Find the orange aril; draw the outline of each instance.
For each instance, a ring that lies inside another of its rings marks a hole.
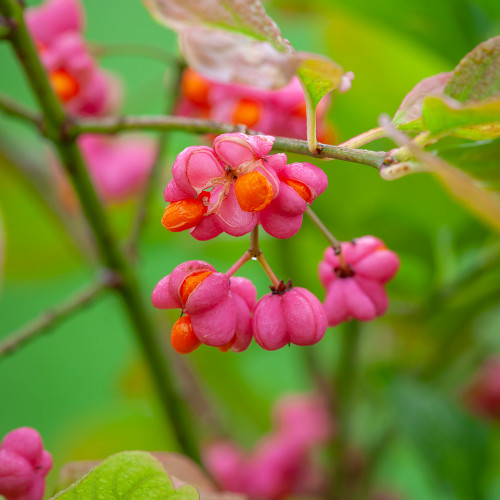
[[[266,177],[261,173],[256,171],[252,171],[237,178],[235,185],[235,195],[242,210],[248,212],[260,211],[267,207],[272,201],[274,194],[273,187]]]
[[[199,223],[207,211],[207,207],[203,202],[203,198],[201,195],[197,198],[193,198],[170,203],[165,210],[162,219],[162,224],[168,231],[177,232],[192,228]]]
[[[247,98],[242,98],[236,105],[233,111],[232,121],[236,124],[242,124],[251,127],[255,126],[258,122],[260,118],[261,114],[261,107],[258,102]]]
[[[66,102],[78,95],[79,91],[79,85],[75,78],[66,71],[61,69],[51,72],[49,76],[50,81],[55,93],[62,102]]]
[[[189,100],[198,105],[208,105],[208,95],[210,88],[210,82],[189,67],[184,72],[182,77],[181,86],[182,94]]]
[[[292,114],[293,115],[297,117],[306,118],[307,116],[307,112],[306,103],[304,102],[302,103],[293,109]]]
[[[221,352],[225,353],[229,351],[236,341],[236,335],[234,335],[232,339],[228,342],[227,343],[217,347]]]
[[[186,354],[191,352],[198,348],[201,344],[201,342],[195,334],[191,323],[189,315],[184,315],[176,321],[176,322],[173,326],[171,334],[171,343],[173,348],[180,354]]]
[[[310,189],[306,185],[299,181],[291,179],[286,179],[282,181],[290,187],[296,191],[298,195],[308,203],[311,203],[312,195]]]
[[[193,273],[187,277],[185,279],[182,283],[179,292],[182,304],[185,305],[190,295],[202,281],[210,275],[213,271],[199,271]]]

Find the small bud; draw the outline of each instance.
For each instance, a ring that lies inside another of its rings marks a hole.
[[[225,344],[221,346],[217,346],[217,347],[221,352],[225,353],[229,351],[232,348],[236,341],[237,340],[236,335],[230,340],[230,341]]]
[[[236,197],[241,208],[243,210],[247,212],[253,212],[260,211],[267,207],[272,201],[274,194],[273,188],[271,184],[261,172],[252,171],[238,178],[235,183],[235,189]]]
[[[189,315],[185,315],[178,319],[173,326],[171,334],[171,343],[173,348],[180,354],[187,354],[193,352],[202,344],[194,332]]]
[[[178,232],[195,227],[201,220],[207,211],[207,207],[203,202],[201,195],[200,197],[183,200],[171,203],[165,209],[162,219],[162,225],[168,230],[172,232]]]

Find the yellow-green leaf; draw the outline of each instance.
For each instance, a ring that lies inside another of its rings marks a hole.
[[[434,135],[438,135],[445,134],[465,128],[470,135],[475,128],[480,139],[482,134],[487,136],[485,138],[496,137],[500,123],[500,95],[484,101],[460,103],[445,96],[440,97],[430,96],[425,98],[422,113],[424,128]],[[484,128],[485,125],[490,127]]]
[[[150,454],[145,452],[134,451],[120,453],[109,457],[94,468],[88,474],[65,490],[57,494],[53,499],[66,500],[84,500],[93,499],[120,500],[124,498],[131,500],[157,499],[162,500],[198,500],[199,496],[196,490],[190,486],[184,486],[176,490],[164,470],[163,465]]]

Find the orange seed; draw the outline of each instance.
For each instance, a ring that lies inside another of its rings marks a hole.
[[[184,315],[176,321],[172,328],[171,337],[171,343],[173,348],[180,354],[186,354],[192,352],[201,345],[201,341],[196,336],[193,329],[189,315]]]
[[[243,98],[238,102],[233,111],[233,123],[238,124],[242,124],[247,126],[252,127],[257,124],[260,118],[261,112],[261,107],[258,102],[247,98]]]
[[[224,345],[218,346],[217,347],[221,352],[225,353],[229,351],[236,341],[236,335],[234,335],[232,339]]]
[[[168,231],[177,232],[192,228],[198,224],[206,213],[207,209],[202,200],[202,196],[199,197],[170,203],[165,210],[162,219],[162,224]]]
[[[198,271],[186,277],[182,283],[179,291],[182,304],[185,305],[188,299],[190,294],[195,290],[200,283],[212,273],[212,271]]]
[[[50,74],[49,78],[54,91],[58,97],[62,102],[67,102],[78,94],[79,90],[79,84],[66,70],[61,69],[55,71]]]
[[[204,78],[192,69],[187,67],[183,74],[181,85],[181,89],[184,96],[191,101],[198,105],[208,105],[208,95],[210,88],[210,82]]]
[[[267,207],[273,199],[274,193],[272,185],[262,173],[256,171],[252,171],[237,178],[235,185],[235,191],[236,197],[240,206],[243,211],[250,212],[260,211]]]
[[[282,181],[290,187],[296,191],[298,195],[308,203],[311,203],[312,195],[310,189],[302,182],[291,179],[286,179]]]
[[[292,114],[293,115],[297,117],[304,118],[308,117],[307,116],[307,112],[306,103],[304,102],[302,103],[293,109]]]

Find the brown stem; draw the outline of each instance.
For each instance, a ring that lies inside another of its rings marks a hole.
[[[110,117],[92,120],[82,120],[71,124],[68,128],[68,132],[72,137],[85,133],[94,133],[107,134],[135,130],[175,130],[196,133],[205,133],[220,134],[234,132],[242,132],[242,125],[233,125],[216,121],[197,118],[190,118],[174,116],[126,116],[122,117]],[[283,137],[275,137],[274,150],[301,154],[321,158],[330,158],[368,165],[378,170],[382,164],[387,153],[318,143],[317,148],[314,152],[310,152],[307,141]],[[243,131],[248,134],[255,135],[259,133],[244,127]]]
[[[78,292],[68,300],[61,304],[41,314],[40,316],[6,337],[0,344],[0,358],[6,355],[11,354],[23,346],[34,340],[73,313],[81,309],[90,303],[104,290],[109,287],[116,285],[117,276],[108,272],[99,280],[95,283]]]

